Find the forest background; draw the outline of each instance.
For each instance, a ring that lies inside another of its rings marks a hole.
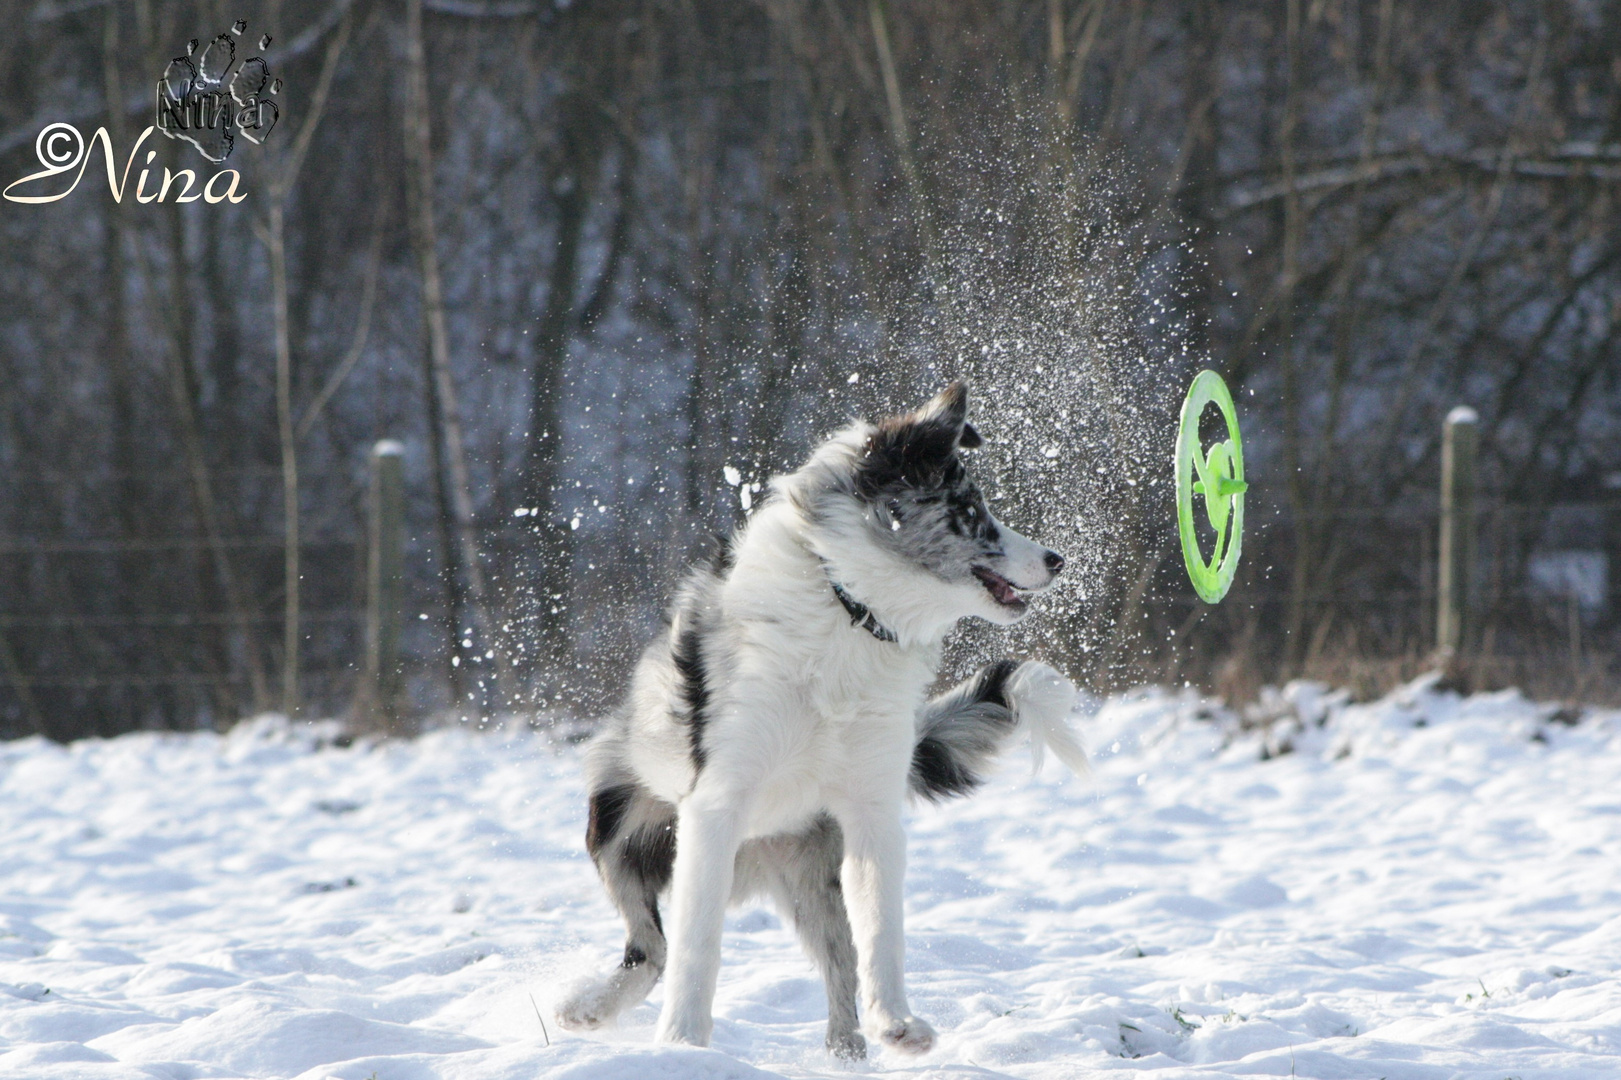
[[[172,59],[245,19],[238,60],[267,32],[280,121],[261,147],[239,141],[229,160],[248,195],[240,203],[112,198],[95,147],[79,189],[52,204],[0,203],[0,734],[67,738],[147,727],[221,726],[263,709],[332,716],[363,700],[368,486],[375,443],[403,444],[407,544],[400,723],[515,713],[539,722],[597,714],[616,697],[681,568],[763,496],[765,482],[848,417],[900,410],[960,376],[988,445],[973,456],[1000,516],[1070,555],[1075,570],[1030,623],[1010,633],[966,626],[948,651],[950,669],[1007,649],[1044,655],[1096,689],[1185,680],[1243,702],[1288,677],[1315,676],[1369,694],[1434,662],[1439,449],[1444,415],[1461,403],[1480,413],[1476,618],[1453,677],[1560,698],[1615,696],[1620,629],[1611,570],[1621,546],[1621,4],[1596,0],[1051,0],[1046,2],[381,0],[8,0],[0,51],[0,181],[36,171],[35,138],[53,122],[107,131],[120,167],[154,114],[154,87]],[[1175,413],[1185,382],[1204,365],[1224,373],[1239,400],[1251,486],[1244,566],[1224,605],[1201,605],[1182,574],[1167,480]],[[131,171],[189,168],[213,173],[194,147],[153,133]]]

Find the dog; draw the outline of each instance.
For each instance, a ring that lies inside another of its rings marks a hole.
[[[622,962],[611,973],[576,990],[558,1009],[566,1028],[595,1029],[644,999],[662,973],[667,990],[656,1033],[662,1042],[708,1045],[726,904],[764,895],[772,898],[823,975],[828,1001],[827,1048],[840,1058],[865,1058],[868,1035],[901,1052],[926,1053],[937,1036],[908,1006],[903,981],[903,809],[909,795],[937,801],[973,791],[991,759],[1024,732],[1038,757],[1047,746],[1077,773],[1086,770],[1086,756],[1065,721],[1077,694],[1069,680],[1044,663],[1000,660],[930,701],[945,634],[964,616],[1010,625],[1026,615],[1029,595],[1047,588],[1064,567],[1064,557],[1005,526],[992,515],[959,453],[983,443],[967,416],[967,387],[956,381],[914,412],[872,423],[854,422],[819,446],[800,470],[772,480],[766,500],[709,562],[689,572],[673,600],[667,626],[638,661],[626,700],[588,745],[588,850],[628,930]],[[669,893],[667,928],[658,902]]]

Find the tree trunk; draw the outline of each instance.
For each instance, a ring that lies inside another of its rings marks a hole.
[[[451,364],[433,208],[434,185],[430,117],[421,0],[406,0],[406,37],[408,97],[405,122],[406,152],[414,173],[413,230],[422,281],[422,301],[427,333],[431,375],[439,415],[429,421],[442,429],[444,459],[448,469],[449,501],[454,520],[455,542],[466,578],[468,595],[484,648],[495,653],[497,686],[493,699],[499,705],[508,667],[505,645],[492,618],[476,539],[470,476],[466,460],[462,421]]]
[[[293,408],[293,377],[285,234],[285,203],[297,179],[308,147],[322,116],[336,68],[351,28],[351,17],[347,12],[325,54],[323,65],[307,115],[269,186],[267,219],[261,230],[261,238],[270,252],[276,360],[277,422],[283,492],[284,527],[283,546],[284,594],[282,708],[287,717],[296,717],[300,709],[301,595],[300,552],[300,510],[297,447]]]
[[[280,447],[284,518],[283,554],[284,586],[282,692],[282,711],[291,719],[299,713],[300,642],[300,520],[297,451],[292,412],[292,364],[288,309],[283,199],[274,198],[268,210],[267,243],[270,253],[276,354],[275,375],[278,439]]]
[[[562,407],[566,391],[564,379],[569,346],[577,325],[575,301],[580,275],[580,244],[590,204],[590,177],[600,153],[589,130],[600,121],[591,102],[578,93],[568,93],[561,107],[563,161],[553,182],[556,238],[548,279],[546,303],[539,322],[531,390],[530,422],[525,447],[523,496],[540,528],[540,545],[534,587],[538,591],[542,660],[552,665],[564,665],[570,645],[569,627],[572,532],[566,520],[569,508],[557,505],[556,492],[564,450]]]

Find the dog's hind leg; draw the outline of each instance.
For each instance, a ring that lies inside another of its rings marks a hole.
[[[804,948],[814,960],[824,979],[828,1003],[827,1047],[837,1058],[865,1059],[868,1047],[860,1031],[857,1010],[858,976],[857,955],[840,884],[843,840],[839,826],[830,816],[822,815],[804,834],[773,840],[761,857],[769,858],[768,887],[781,912],[791,920]]]
[[[599,1028],[644,999],[663,972],[668,952],[658,909],[658,894],[669,884],[675,849],[675,816],[673,807],[657,801],[634,785],[612,786],[592,794],[587,843],[610,897],[627,924],[627,939],[622,962],[607,975],[582,987],[560,1006],[557,1017],[565,1027],[581,1029]]]

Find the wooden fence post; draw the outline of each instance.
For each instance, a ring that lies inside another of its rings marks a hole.
[[[1476,558],[1475,473],[1478,436],[1478,413],[1465,405],[1451,409],[1444,422],[1441,468],[1438,586],[1437,647],[1444,653],[1455,655],[1470,645],[1474,619],[1472,580]]]
[[[374,722],[391,728],[397,718],[400,679],[399,656],[403,603],[403,559],[404,537],[402,443],[387,438],[376,443],[372,450],[369,504],[369,527],[366,590],[366,656],[363,688],[364,705]]]

